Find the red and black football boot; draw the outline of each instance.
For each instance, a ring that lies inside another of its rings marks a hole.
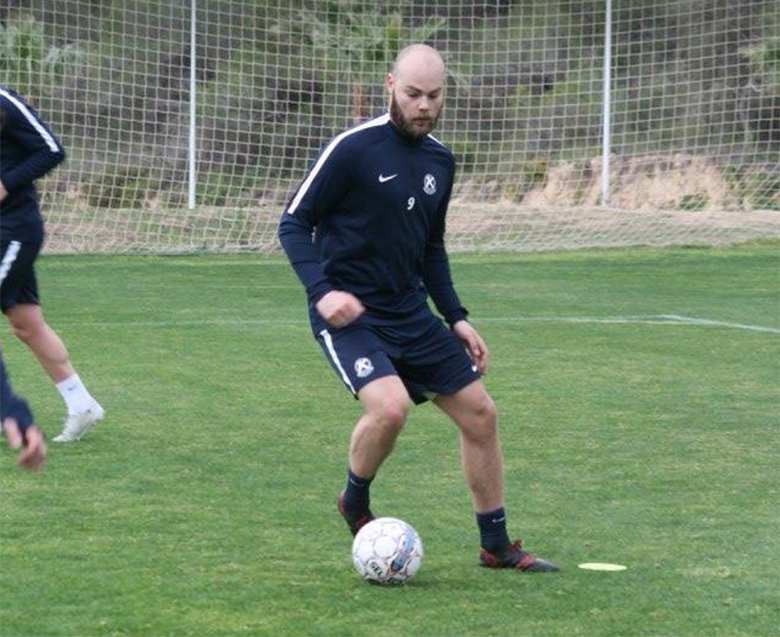
[[[560,569],[554,564],[542,558],[537,557],[527,552],[522,549],[522,542],[518,540],[510,544],[501,553],[492,553],[482,548],[480,550],[479,565],[483,567],[492,568],[510,568],[519,570],[525,572],[556,572]]]
[[[344,504],[344,491],[339,495],[337,503],[338,505],[338,510],[346,522],[352,535],[355,536],[363,526],[375,519],[375,518],[370,509],[360,513],[354,514],[348,511]]]

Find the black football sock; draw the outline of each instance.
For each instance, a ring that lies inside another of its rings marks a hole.
[[[506,519],[504,507],[492,511],[481,513],[476,513],[476,518],[480,533],[481,547],[491,553],[502,553],[510,544],[510,542],[506,528]]]
[[[358,476],[348,469],[348,477],[343,499],[344,506],[348,511],[356,513],[363,513],[367,512],[369,508],[370,498],[369,490],[373,477],[369,478],[365,478]]]

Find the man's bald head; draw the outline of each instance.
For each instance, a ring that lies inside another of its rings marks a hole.
[[[428,134],[435,126],[443,103],[446,74],[444,62],[438,52],[432,47],[422,44],[413,44],[402,49],[397,56],[392,72],[387,75],[386,87],[390,96],[390,113],[392,121],[406,135],[414,139],[420,138]]]
[[[397,78],[407,72],[418,72],[423,70],[432,73],[439,73],[443,83],[445,71],[445,64],[439,53],[433,47],[423,44],[412,44],[401,50],[397,56],[394,64],[392,74]]]

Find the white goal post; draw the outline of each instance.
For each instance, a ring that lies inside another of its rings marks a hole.
[[[596,246],[718,244],[780,236],[780,4],[775,0],[398,0],[394,1],[340,0],[7,0],[0,9],[0,80],[27,96],[66,144],[68,161],[40,184],[51,252],[277,251],[276,227],[284,202],[323,143],[349,125],[386,108],[382,82],[399,47],[420,40],[441,50],[449,69],[447,100],[436,136],[454,150],[459,172],[447,225],[450,250],[546,250]]]

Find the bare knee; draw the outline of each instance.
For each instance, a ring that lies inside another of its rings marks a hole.
[[[17,305],[10,309],[7,314],[7,317],[12,331],[15,336],[24,342],[28,342],[46,328],[46,324],[38,306]]]
[[[483,444],[491,442],[497,438],[498,432],[498,426],[497,411],[494,403],[489,395],[485,394],[478,402],[474,404],[468,415],[461,424],[461,430],[464,436],[477,443]]]
[[[388,433],[396,435],[403,429],[408,415],[409,408],[408,404],[396,401],[392,401],[384,404],[374,409],[368,414],[375,426],[379,427]]]
[[[25,343],[28,343],[33,340],[35,335],[35,331],[33,327],[27,325],[21,324],[11,324],[12,332],[16,337]]]

